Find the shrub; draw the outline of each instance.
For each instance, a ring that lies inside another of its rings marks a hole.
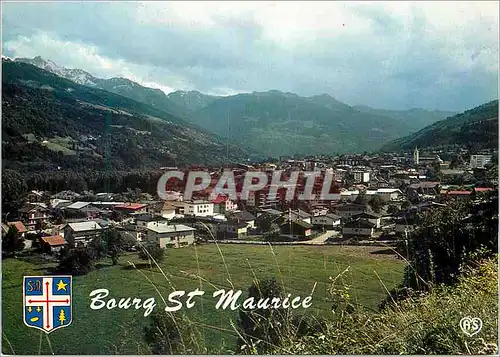
[[[200,338],[195,329],[191,328],[192,324],[187,318],[182,315],[175,318],[173,314],[161,310],[154,312],[151,316],[151,321],[150,325],[145,327],[144,331],[146,344],[147,342],[153,354],[204,354],[208,352],[199,345]]]
[[[338,312],[334,314],[334,319],[328,322],[324,331],[308,335],[295,339],[284,339],[280,341],[279,346],[269,352],[275,354],[412,354],[445,354],[450,355],[469,354],[498,354],[498,338],[498,260],[494,259],[478,261],[464,269],[464,274],[455,286],[440,285],[435,287],[427,293],[400,301],[378,313],[364,310],[359,308],[350,313]],[[484,322],[481,331],[475,336],[469,337],[460,330],[459,322],[465,316],[478,317]]]

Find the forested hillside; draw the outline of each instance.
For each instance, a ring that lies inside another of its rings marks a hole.
[[[462,146],[472,151],[476,151],[482,149],[493,149],[498,148],[498,99],[459,114],[437,122],[411,135],[397,139],[384,146],[381,150],[386,151],[410,150],[416,147],[429,147]]]

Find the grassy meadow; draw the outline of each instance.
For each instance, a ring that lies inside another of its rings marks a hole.
[[[218,245],[211,244],[167,250],[164,261],[160,263],[161,270],[138,259],[138,255],[129,253],[120,257],[119,265],[111,266],[109,261],[103,260],[94,271],[85,276],[73,277],[73,320],[70,326],[47,335],[39,330],[26,327],[23,322],[22,280],[24,275],[44,275],[48,265],[37,265],[18,259],[8,259],[2,262],[2,315],[3,319],[2,352],[12,354],[146,354],[151,352],[143,340],[143,329],[149,322],[149,317],[143,317],[144,309],[108,309],[91,310],[89,294],[95,289],[105,288],[110,291],[108,298],[155,298],[157,311],[165,307],[162,298],[167,299],[169,293],[175,290],[184,290],[188,292],[197,288],[206,292],[204,296],[195,298],[196,305],[190,309],[183,308],[173,314],[186,313],[189,319],[201,332],[201,344],[207,345],[212,353],[230,353],[234,348],[236,335],[230,321],[237,323],[238,316],[237,311],[214,309],[218,299],[211,296],[216,289],[242,289],[244,297],[254,278],[275,277],[292,296],[308,297],[314,289],[312,306],[306,310],[297,308],[296,313],[317,314],[324,317],[331,313],[332,300],[328,291],[332,284],[331,278],[343,273],[335,284],[349,285],[354,301],[363,306],[375,309],[386,296],[387,292],[402,281],[404,263],[393,255],[376,253],[381,248],[354,246],[278,246]]]

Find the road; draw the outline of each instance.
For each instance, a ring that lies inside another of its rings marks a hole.
[[[300,243],[307,244],[312,244],[321,245],[325,244],[325,241],[331,237],[339,236],[340,232],[333,230],[327,230],[326,232],[319,236],[308,241],[303,241]]]

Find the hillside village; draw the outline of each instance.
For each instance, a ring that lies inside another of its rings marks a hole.
[[[281,244],[393,244],[407,236],[418,222],[418,213],[437,207],[444,207],[450,200],[461,199],[481,201],[489,191],[498,190],[495,167],[496,152],[487,150],[470,155],[456,150],[426,150],[415,148],[412,152],[370,155],[345,155],[334,158],[301,158],[281,157],[278,161],[252,165],[242,164],[229,168],[211,167],[188,167],[185,171],[196,169],[209,172],[214,186],[223,171],[232,169],[236,181],[237,199],[233,200],[222,194],[210,201],[210,187],[200,192],[191,200],[183,200],[183,182],[168,183],[168,200],[162,201],[154,194],[131,189],[127,193],[81,192],[66,191],[58,192],[30,191],[24,205],[2,225],[4,235],[13,225],[24,242],[24,251],[40,252],[52,260],[63,247],[85,246],[111,228],[127,240],[130,251],[143,247],[177,248],[197,243],[222,242],[226,243]],[[286,187],[279,187],[276,199],[268,200],[269,184],[263,189],[249,194],[248,200],[242,200],[240,196],[243,179],[246,171],[265,171],[270,179],[275,170],[283,170],[285,179],[291,171],[320,171],[320,176],[313,186],[313,193],[319,192],[325,173],[331,173],[334,179],[329,192],[339,194],[341,199],[334,201],[309,200],[303,202],[297,198],[305,189],[304,181],[299,179],[295,188],[294,199],[285,200]],[[440,158],[454,158],[449,161]],[[163,170],[179,169],[170,167]]]

